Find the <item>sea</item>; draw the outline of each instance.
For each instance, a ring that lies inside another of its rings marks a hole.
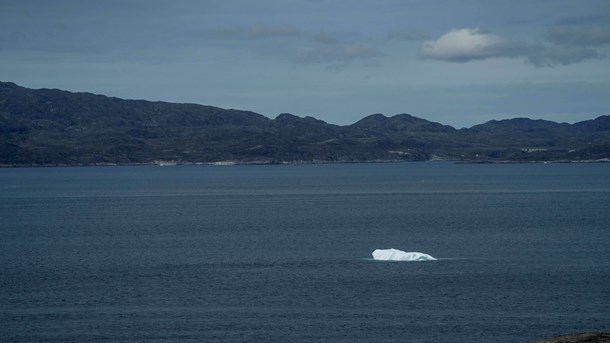
[[[568,333],[610,330],[610,164],[459,164],[444,162],[413,163],[198,166],[147,166],[16,168],[0,169],[0,342],[525,342]],[[413,262],[375,261],[371,254],[374,250],[390,248],[433,255],[437,261]]]

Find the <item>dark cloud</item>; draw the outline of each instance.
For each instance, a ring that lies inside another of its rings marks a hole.
[[[337,44],[338,42],[337,38],[336,38],[325,32],[321,32],[312,36],[312,38],[314,42],[326,44]]]
[[[377,48],[364,44],[358,43],[356,44],[338,44],[314,46],[310,47],[299,53],[295,60],[296,62],[308,64],[332,62],[343,62],[360,59],[369,59],[374,57],[378,57],[384,55]]]
[[[347,39],[341,39],[334,35],[325,31],[314,33],[291,26],[276,26],[256,25],[258,26],[246,27],[218,28],[199,33],[199,37],[208,40],[225,40],[230,41],[235,40],[240,41],[240,48],[246,47],[261,56],[277,58],[300,64],[309,64],[328,63],[327,70],[338,70],[345,62],[354,60],[365,59],[381,56],[382,54],[377,48],[369,44],[363,43],[351,36]],[[268,44],[264,42],[278,38],[284,38],[281,44]]]
[[[610,22],[610,15],[606,14],[596,14],[592,15],[580,16],[564,17],[559,19],[555,21],[555,24],[559,26],[585,25],[608,25]],[[610,10],[610,8],[607,9]]]
[[[608,26],[572,25],[574,26],[555,26],[550,29],[548,35],[548,40],[553,43],[561,45],[588,46],[596,46],[610,43],[610,27]]]
[[[587,48],[573,47],[545,47],[530,55],[525,57],[525,61],[537,67],[552,67],[562,65],[567,65],[585,61],[583,60],[604,58],[606,55],[601,54],[595,50]]]
[[[391,40],[414,41],[420,41],[425,40],[430,38],[429,36],[420,32],[410,31],[392,31],[387,34],[387,39]]]
[[[291,26],[278,26],[254,25],[252,26],[242,27],[218,28],[205,31],[202,35],[205,38],[209,38],[225,40],[237,40],[260,39],[282,37],[300,37],[303,33],[298,29]]]

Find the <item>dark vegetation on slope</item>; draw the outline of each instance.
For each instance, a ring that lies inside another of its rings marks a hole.
[[[417,161],[440,159],[487,162],[502,161],[577,161],[606,159],[610,157],[610,115],[573,124],[523,118],[487,122],[470,128],[458,129],[405,114],[388,117],[376,113],[348,126],[336,126],[311,117],[302,118],[291,114],[282,114],[273,120],[253,112],[199,105],[122,99],[87,93],[75,93],[53,89],[28,89],[9,82],[0,82],[0,165],[69,165],[150,163],[160,160],[190,163],[225,161],[248,162],[344,162],[367,161]]]

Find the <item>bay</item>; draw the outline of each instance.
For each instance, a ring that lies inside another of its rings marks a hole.
[[[535,164],[479,165],[437,163],[309,165],[41,168],[0,169],[0,279],[0,334],[6,342],[116,342],[283,341],[296,342],[520,342],[567,333],[610,329],[610,164]],[[379,247],[431,253],[438,261],[416,263],[371,261],[371,252]]]

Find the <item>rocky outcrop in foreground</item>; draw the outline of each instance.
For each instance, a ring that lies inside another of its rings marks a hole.
[[[529,343],[595,343],[610,342],[610,332],[603,332],[599,333],[584,333],[568,335],[560,336],[552,338],[534,341]]]

